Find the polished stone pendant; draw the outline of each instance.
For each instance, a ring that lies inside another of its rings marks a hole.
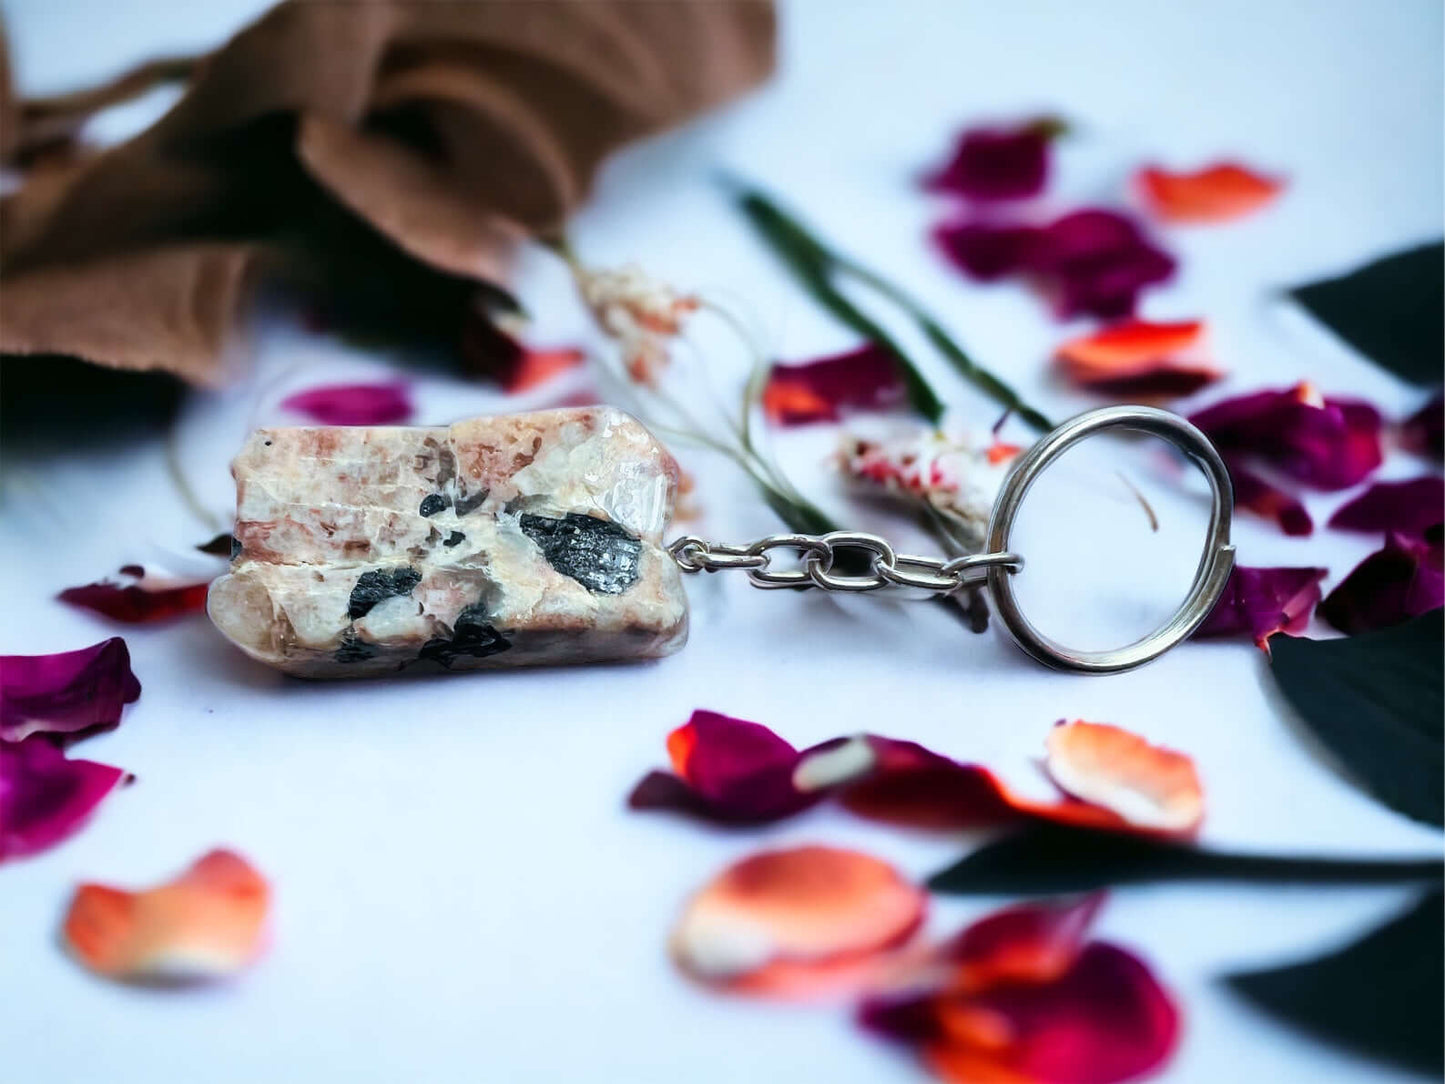
[[[1234,561],[1229,535],[1233,498],[1226,466],[1206,437],[1181,417],[1148,407],[1109,407],[1078,416],[1045,435],[1015,461],[989,514],[984,552],[934,558],[897,553],[885,538],[857,531],[774,535],[736,546],[687,535],[662,545],[679,480],[675,461],[639,422],[614,408],[594,407],[474,419],[445,428],[320,428],[260,430],[232,464],[238,492],[232,570],[212,584],[208,611],[219,630],[250,656],[295,675],[326,678],[381,674],[416,668],[468,669],[650,658],[675,652],[686,639],[687,605],[679,573],[741,571],[756,587],[854,592],[899,590],[916,597],[988,590],[1005,628],[1025,651],[1048,666],[1088,673],[1113,673],[1144,664],[1186,638],[1207,618],[1224,589]],[[1101,651],[1073,650],[1039,632],[1024,616],[1011,585],[1024,560],[1009,549],[1010,531],[1029,487],[1066,449],[1096,433],[1118,429],[1154,434],[1172,443],[1204,472],[1213,494],[1209,530],[1190,593],[1161,628],[1127,646]],[[784,551],[797,554],[795,568],[775,568],[773,558]]]
[[[233,566],[211,588],[208,610],[217,628],[251,657],[293,674],[324,678],[381,674],[415,667],[461,669],[645,658],[670,654],[686,640],[687,607],[678,567],[660,543],[673,507],[678,477],[676,463],[640,423],[618,410],[599,406],[468,420],[446,428],[287,428],[256,431],[233,463],[237,500]]]

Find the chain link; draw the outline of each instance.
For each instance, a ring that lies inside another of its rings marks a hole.
[[[947,559],[896,553],[888,541],[875,535],[851,531],[836,531],[825,535],[775,534],[746,545],[727,545],[687,534],[673,541],[666,549],[684,573],[714,572],[737,569],[746,570],[751,584],[762,589],[811,588],[841,592],[865,592],[891,588],[906,588],[944,595],[981,582],[990,567],[1001,567],[1015,573],[1023,567],[1023,559],[1012,552],[986,553]],[[790,550],[799,554],[799,567],[780,569],[771,567],[774,551]],[[867,569],[861,572],[834,571],[839,565]]]

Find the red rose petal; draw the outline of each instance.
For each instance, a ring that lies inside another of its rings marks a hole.
[[[841,992],[856,987],[874,974],[880,955],[905,943],[921,925],[927,909],[927,894],[903,879],[891,866],[860,852],[820,846],[806,846],[754,855],[728,868],[690,900],[671,937],[671,952],[679,967],[695,979],[736,992],[791,997]]]
[[[1173,1000],[1144,962],[1122,949],[1103,942],[1082,943],[1102,899],[1101,895],[1061,905],[1032,905],[1007,909],[976,922],[944,946],[958,955],[951,969],[933,972],[925,988],[902,995],[870,997],[859,1008],[859,1023],[881,1036],[916,1047],[928,1067],[946,1081],[1075,1084],[1108,1084],[1137,1077],[1163,1066],[1177,1046],[1181,1018]]]
[[[405,382],[397,381],[381,384],[340,384],[320,386],[292,395],[279,404],[285,409],[305,415],[319,425],[368,426],[398,424],[408,421],[414,413],[408,386]]]
[[[585,351],[575,348],[561,348],[550,350],[523,349],[513,364],[499,371],[499,380],[504,390],[510,393],[519,393],[544,384],[562,373],[577,367],[587,359]]]
[[[1323,490],[1342,489],[1360,483],[1381,464],[1383,454],[1381,441],[1382,419],[1376,408],[1360,401],[1321,396],[1312,386],[1303,383],[1289,389],[1264,391],[1223,401],[1191,416],[1189,420],[1204,432],[1227,458],[1250,455],[1269,463],[1296,480]]]
[[[1405,449],[1417,454],[1433,456],[1437,460],[1445,460],[1445,395],[1438,393],[1420,409],[1399,425],[1399,436],[1401,444]]]
[[[982,282],[995,281],[1027,270],[1028,255],[1038,238],[1040,231],[1032,226],[1002,226],[968,221],[941,224],[933,230],[933,237],[943,254],[970,278]]]
[[[1322,596],[1320,584],[1328,572],[1325,568],[1293,567],[1254,568],[1235,565],[1216,607],[1194,635],[1203,639],[1249,635],[1259,647],[1267,650],[1268,637],[1280,632],[1297,634],[1303,631]]]
[[[1107,326],[1099,331],[1063,343],[1055,353],[1062,374],[1079,386],[1106,395],[1138,399],[1176,398],[1189,395],[1224,375],[1223,371],[1202,362],[1182,359],[1178,355],[1199,345],[1204,333],[1203,321],[1156,323],[1130,319]]]
[[[123,706],[139,698],[141,687],[130,667],[130,657],[124,639],[114,637],[83,649],[47,655],[0,657],[0,740],[17,743],[32,734],[45,732],[72,740],[97,730],[113,728],[119,723]]]
[[[1016,129],[973,128],[963,133],[949,163],[925,180],[928,189],[979,201],[1030,198],[1043,190],[1047,179],[1049,142],[1060,131],[1057,122],[1034,122]]]
[[[71,759],[42,736],[15,743],[0,741],[0,861],[40,853],[70,837],[86,824],[97,805],[128,776],[123,770],[87,760]]]
[[[118,581],[102,581],[61,591],[57,597],[60,601],[99,613],[117,622],[128,624],[147,624],[205,612],[210,580],[168,581],[150,581],[140,566],[126,566],[119,571],[123,579]]]
[[[1236,506],[1253,512],[1278,524],[1286,535],[1297,537],[1310,536],[1313,531],[1313,522],[1302,502],[1294,496],[1272,485],[1259,476],[1241,467],[1237,460],[1226,455],[1225,459],[1232,481]]]
[[[1260,174],[1240,164],[1226,162],[1207,167],[1194,172],[1174,173],[1155,167],[1146,167],[1137,173],[1136,182],[1151,213],[1160,220],[1172,223],[1220,223],[1244,216],[1262,208],[1274,200],[1284,187],[1281,181]]]
[[[837,790],[840,803],[852,813],[872,820],[918,828],[947,829],[986,827],[1019,821],[1021,814],[1001,782],[989,770],[977,765],[961,763],[931,751],[916,743],[868,735],[865,740],[875,758],[871,766],[857,780],[845,783]]]
[[[869,344],[857,349],[804,364],[773,366],[762,394],[762,407],[771,421],[785,425],[838,420],[845,410],[887,410],[901,405],[906,399],[906,389],[893,356],[879,346]]]
[[[990,988],[1002,982],[1046,982],[1055,980],[1068,971],[1079,955],[1092,922],[1106,897],[1101,892],[1075,900],[1058,903],[1031,903],[1005,908],[974,923],[941,947],[937,954],[954,965],[949,982],[953,989],[966,993]]]
[[[1420,535],[1429,528],[1445,521],[1445,480],[1438,476],[1426,476],[1409,481],[1376,483],[1363,493],[1340,508],[1329,521],[1329,526],[1337,529],[1370,533],[1382,533],[1389,531]]]
[[[635,809],[670,808],[726,823],[755,823],[785,818],[817,802],[823,795],[800,792],[793,784],[793,773],[799,761],[799,751],[764,726],[701,709],[668,736],[667,745],[676,776],[653,773],[635,787],[628,804]]]
[[[1189,834],[1197,830],[1204,817],[1203,790],[1191,757],[1153,744],[1118,726],[1078,721],[1059,723],[1047,737],[1046,771],[1057,786],[1075,798],[1116,814],[1132,827],[1169,834]]]
[[[995,1080],[1013,1079],[1060,1084],[1116,1084],[1158,1069],[1168,1061],[1179,1043],[1180,1014],[1172,998],[1140,958],[1112,945],[1098,941],[1084,948],[1071,969],[1054,982],[1004,985],[971,997],[945,998],[937,1008],[946,1037],[925,1047],[924,1059],[944,1080],[977,1081],[979,1066],[993,1066]]]
[[[263,949],[270,893],[267,882],[243,857],[226,850],[215,850],[202,857],[178,878],[150,890],[134,892],[88,883],[78,887],[61,929],[66,946],[79,962],[98,975],[129,981],[190,982],[231,976],[252,962]]]
[[[1395,625],[1445,604],[1445,549],[1442,545],[1441,530],[1438,524],[1421,539],[1393,532],[1387,533],[1385,546],[1361,562],[1319,605],[1319,616],[1339,631],[1352,634]]]

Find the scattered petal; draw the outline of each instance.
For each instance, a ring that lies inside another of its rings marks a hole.
[[[534,349],[528,346],[519,337],[497,323],[493,317],[482,311],[472,311],[463,326],[460,349],[464,361],[473,370],[495,380],[509,393],[520,393],[542,385],[559,375],[580,365],[586,360],[586,352],[578,348]]]
[[[1323,396],[1309,384],[1302,383],[1288,389],[1263,391],[1226,400],[1192,415],[1189,420],[1203,431],[1226,457],[1246,455],[1258,457],[1297,481],[1324,490],[1338,490],[1360,483],[1382,463],[1381,416],[1375,408],[1360,401]]]
[[[117,980],[166,984],[189,983],[232,976],[254,961],[264,946],[270,891],[267,882],[242,856],[221,848],[207,853],[176,879],[150,890],[133,892],[96,884],[83,884],[76,890],[63,925],[63,940],[73,956],[92,972]]]
[[[984,282],[1019,272],[1036,278],[1052,298],[1061,319],[1084,314],[1112,320],[1132,316],[1141,290],[1171,279],[1176,267],[1174,259],[1151,242],[1134,221],[1114,211],[1086,208],[1064,216],[1047,226],[1003,225],[967,220],[939,225],[933,235],[945,254],[970,277]]]
[[[1168,399],[1186,396],[1223,377],[1223,371],[1207,363],[1179,356],[1200,345],[1205,328],[1202,321],[1157,323],[1128,319],[1064,343],[1056,350],[1056,359],[1063,374],[1077,385],[1100,394],[1131,399]]]
[[[1227,162],[1206,167],[1194,172],[1175,173],[1151,166],[1138,171],[1136,182],[1150,212],[1161,221],[1172,223],[1221,223],[1245,216],[1271,203],[1285,187],[1280,180],[1262,175],[1240,164]]]
[[[1328,572],[1323,568],[1299,567],[1252,568],[1236,565],[1214,610],[1194,634],[1198,638],[1217,638],[1247,635],[1262,649],[1267,650],[1269,637],[1280,632],[1295,634],[1303,632],[1323,594],[1319,585]]]
[[[173,580],[147,575],[142,566],[123,566],[117,580],[106,580],[61,591],[57,597],[60,601],[99,613],[117,622],[128,624],[147,624],[205,612],[210,578],[200,579]]]
[[[764,726],[704,710],[695,711],[687,723],[670,733],[666,742],[675,775],[655,772],[642,780],[629,797],[629,805],[636,809],[670,808],[724,823],[755,823],[782,819],[815,804],[823,794],[801,792],[793,785],[793,774],[801,756],[795,748]]]
[[[1312,535],[1313,521],[1303,504],[1298,498],[1271,484],[1258,475],[1241,466],[1237,458],[1226,455],[1225,461],[1231,477],[1236,507],[1243,508],[1276,522],[1287,536],[1302,537]]]
[[[1445,396],[1438,392],[1432,399],[1399,426],[1399,437],[1402,447],[1416,454],[1433,456],[1437,460],[1445,460]]]
[[[98,804],[118,785],[128,779],[126,771],[87,760],[68,759],[62,750],[40,736],[17,742],[0,742],[0,861],[42,853],[79,831],[87,822]]]
[[[1054,118],[1044,118],[1016,128],[973,128],[962,133],[950,162],[924,180],[930,190],[980,201],[1019,199],[1038,195],[1044,188],[1048,172],[1049,142],[1063,131],[1063,126]]]
[[[916,1047],[925,1063],[943,1080],[964,1082],[1102,1084],[1130,1079],[1163,1066],[1178,1044],[1180,1017],[1172,998],[1140,958],[1104,942],[1082,943],[1102,897],[1088,897],[1068,904],[1015,907],[984,918],[953,939],[951,948],[969,947],[930,989],[905,995],[869,998],[860,1006],[859,1022],[875,1033]]]
[[[1397,625],[1445,604],[1445,548],[1442,544],[1441,526],[1437,524],[1421,538],[1392,531],[1387,533],[1384,547],[1361,562],[1320,604],[1319,615],[1333,627],[1349,635]]]
[[[381,384],[342,384],[319,386],[290,396],[279,405],[284,409],[305,415],[318,424],[344,426],[367,426],[401,424],[411,419],[414,410],[407,383],[400,381]]]
[[[1376,483],[1363,493],[1340,508],[1329,521],[1329,526],[1337,529],[1370,533],[1395,532],[1418,535],[1445,520],[1445,480],[1438,476],[1425,476],[1409,481]]]
[[[696,979],[737,992],[778,996],[807,996],[855,989],[872,975],[881,955],[906,943],[920,926],[926,913],[927,894],[907,882],[889,865],[862,853],[823,846],[806,846],[757,854],[729,867],[690,900],[671,938],[671,952],[679,967]]]
[[[1071,901],[1016,905],[1000,910],[970,925],[941,947],[938,954],[957,967],[951,981],[954,988],[966,993],[988,988],[1002,982],[1046,982],[1055,980],[1068,971],[1079,955],[1092,922],[1106,898],[1100,891]]]
[[[119,724],[123,706],[139,698],[141,687],[130,667],[130,657],[124,639],[114,637],[83,649],[47,655],[0,657],[0,742],[18,742],[35,733],[48,733],[69,741]]]
[[[768,418],[778,425],[789,425],[838,420],[844,410],[886,410],[901,406],[907,402],[907,391],[897,364],[890,353],[876,344],[868,344],[854,350],[802,364],[773,366],[762,394],[762,407]]]
[[[1196,831],[1204,817],[1203,789],[1190,756],[1149,743],[1140,736],[1113,725],[1076,721],[1057,724],[1046,739],[1046,768],[1050,777],[1066,794],[1116,813],[1132,826],[1172,834],[1188,834]]]

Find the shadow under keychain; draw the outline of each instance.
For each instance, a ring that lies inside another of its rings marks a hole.
[[[1088,673],[1117,673],[1149,662],[1190,635],[1210,615],[1233,566],[1231,482],[1220,455],[1200,431],[1177,415],[1149,407],[1113,406],[1078,415],[1045,435],[1015,461],[993,505],[984,552],[948,559],[899,554],[879,535],[845,530],[824,535],[775,534],[745,545],[721,544],[690,535],[664,542],[679,477],[674,459],[640,422],[616,408],[597,406],[470,419],[447,427],[266,428],[253,434],[232,465],[238,496],[231,569],[212,584],[207,608],[218,630],[250,656],[293,675],[320,678],[375,676],[423,665],[456,670],[649,658],[671,654],[686,641],[688,607],[681,574],[738,570],[760,588],[864,592],[904,589],[936,595],[987,589],[1006,629],[1023,650],[1049,667]],[[1125,647],[1095,651],[1074,650],[1042,634],[1022,613],[1011,582],[1025,564],[1009,547],[1012,526],[1031,486],[1068,448],[1110,429],[1148,433],[1169,442],[1203,471],[1211,489],[1211,513],[1203,552],[1186,599],[1161,627]],[[775,554],[796,553],[792,568],[774,568]]]

